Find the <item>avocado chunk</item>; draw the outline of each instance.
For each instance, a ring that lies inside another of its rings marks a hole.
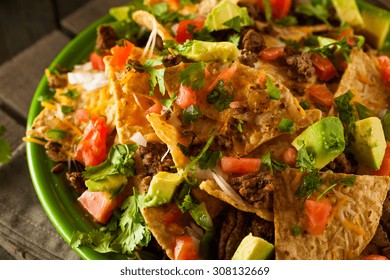
[[[390,12],[370,4],[363,1],[358,1],[359,9],[360,7],[362,17],[365,25],[363,31],[366,38],[368,42],[372,44],[374,47],[384,51],[390,51]]]
[[[375,169],[379,169],[381,165],[385,153],[386,147],[386,142],[384,133],[380,119],[376,117],[372,117],[357,121],[356,121],[353,126],[351,130],[351,150],[355,158],[358,162],[360,164],[371,167]]]
[[[260,237],[253,236],[250,232],[241,242],[239,245],[232,258],[232,260],[263,260],[267,259],[271,257],[274,251],[274,245],[265,240]]]
[[[344,131],[343,126],[339,118],[335,117],[327,117],[315,123],[307,128],[298,136],[293,140],[292,144],[298,151],[302,146],[302,140],[309,154],[311,154],[314,158],[313,166],[318,169],[322,168],[344,151],[345,147]]]
[[[125,185],[127,184],[127,178],[125,175],[119,174],[115,174],[113,175],[109,175],[107,176],[103,179],[95,181],[90,179],[86,180],[85,184],[91,192],[98,192],[102,191],[107,192],[112,194],[115,193]]]
[[[246,26],[253,25],[253,21],[249,16],[247,9],[244,7],[240,7],[236,4],[229,0],[223,0],[216,6],[215,6],[207,16],[204,26],[209,32],[227,29],[233,28],[231,27],[237,24],[239,28]],[[227,23],[231,20],[231,24]]]
[[[146,207],[152,207],[152,206],[156,207],[170,202],[177,188],[181,183],[183,181],[183,177],[178,173],[170,173],[162,171],[156,174],[151,181],[150,186],[144,200]]]
[[[208,42],[196,40],[188,41],[180,48],[179,53],[189,59],[196,61],[203,61],[207,62],[216,61],[221,61],[223,62],[232,61],[238,57],[239,53],[238,49],[233,43],[227,42]]]
[[[332,0],[333,5],[335,8],[338,16],[343,23],[347,23],[351,25],[356,27],[360,27],[364,26],[364,22],[361,14],[360,13],[358,6],[355,0]]]

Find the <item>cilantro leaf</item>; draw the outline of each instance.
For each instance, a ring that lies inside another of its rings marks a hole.
[[[167,3],[166,2],[162,2],[154,5],[151,9],[152,14],[155,16],[158,21],[159,22],[164,25],[168,23],[174,23],[178,22],[182,20],[190,19],[194,18],[194,14],[183,15],[181,14],[177,11],[169,11],[169,8]]]
[[[349,90],[348,92],[334,99],[339,116],[340,120],[348,126],[355,121],[354,109],[350,102],[353,99],[354,95]]]
[[[61,112],[65,114],[68,113],[74,112],[74,108],[75,107],[71,106],[62,105],[61,108]]]
[[[217,110],[221,112],[222,111],[230,107],[230,104],[233,100],[233,89],[232,86],[230,91],[232,92],[230,94],[223,80],[219,80],[216,87],[207,95],[207,102],[210,104],[214,104]]]
[[[220,151],[206,151],[199,159],[198,166],[199,164],[200,169],[204,170],[208,169],[212,169],[216,166],[217,162],[221,160],[222,158],[222,152]]]
[[[45,135],[46,137],[53,140],[54,141],[59,141],[65,137],[67,133],[66,131],[57,129],[51,129],[47,131]]]
[[[171,98],[163,99],[161,99],[161,103],[168,109],[170,109],[174,101],[176,100],[177,96],[177,91]]]
[[[332,177],[329,179],[325,181],[331,183],[331,185],[323,191],[322,192],[321,194],[317,196],[317,200],[318,200],[326,194],[332,189],[338,185],[342,185],[345,187],[352,187],[356,180],[356,175],[351,175],[346,177],[340,178],[336,178]]]
[[[266,91],[271,99],[278,100],[280,99],[280,91],[269,77],[267,75],[266,80]]]
[[[358,116],[360,120],[371,117],[375,116],[374,112],[360,103],[358,102],[354,102],[354,105],[356,109]]]
[[[237,32],[240,32],[241,28],[241,18],[240,16],[236,16],[225,22],[222,24],[232,29]]]
[[[314,17],[329,25],[328,19],[330,15],[328,9],[329,4],[327,0],[321,0],[319,1],[312,1],[308,3],[302,3],[296,6],[295,11],[295,12],[299,14],[303,14],[310,17]]]
[[[309,172],[313,171],[315,169],[313,165],[314,165],[315,160],[314,156],[310,154],[307,150],[305,146],[304,141],[301,140],[297,142],[300,147],[297,153],[296,164],[296,165],[300,170],[300,172],[304,172],[305,170]]]
[[[143,206],[143,202],[145,195],[138,194],[134,188],[134,195],[129,197],[123,202],[121,207],[122,213],[119,215],[115,214],[111,219],[108,225],[99,229],[95,229],[87,233],[77,231],[73,234],[70,245],[74,248],[84,245],[89,247],[100,253],[110,253],[108,252],[120,253],[132,256],[132,255],[138,246],[144,247],[147,246],[151,239],[151,233],[147,228],[143,217],[141,213]]]
[[[316,191],[320,188],[323,183],[323,180],[318,175],[318,170],[314,169],[303,178],[303,182],[301,186],[299,187],[295,193],[295,194],[299,199],[303,198],[307,199]]]
[[[181,204],[178,204],[178,206],[182,213],[184,213],[190,210],[194,207],[195,203],[190,194],[191,193],[189,193],[185,195]]]
[[[192,105],[183,110],[183,121],[188,124],[190,124],[194,122],[199,118],[203,115],[202,114],[200,110],[194,105]]]
[[[283,118],[279,123],[279,129],[283,132],[291,132],[293,130],[294,122],[293,120],[287,118]]]
[[[238,33],[234,33],[236,34],[231,34],[233,35],[229,36],[228,41],[232,43],[237,47],[239,46],[239,43],[241,38],[239,34]]]
[[[68,91],[62,94],[61,95],[71,99],[77,99],[79,97],[80,93],[75,89],[68,89]]]
[[[135,172],[134,165],[134,161],[132,157],[137,148],[137,144],[129,144],[125,145],[121,144],[117,144],[111,148],[107,158],[104,162],[96,166],[88,166],[83,173],[84,178],[93,180],[94,181],[102,180],[103,179],[110,175],[118,174],[122,174],[128,176],[126,177],[134,176]]]
[[[274,173],[274,169],[277,170],[281,171],[289,167],[289,165],[284,163],[279,162],[271,158],[271,155],[270,150],[267,150],[267,152],[261,156],[261,160],[262,166],[266,167],[272,174]]]
[[[205,87],[205,66],[204,62],[194,62],[196,63],[192,63],[187,67],[180,73],[180,78],[182,85],[191,87],[194,91],[202,89]]]

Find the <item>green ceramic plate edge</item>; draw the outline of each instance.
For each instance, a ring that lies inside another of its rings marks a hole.
[[[26,149],[28,167],[35,191],[45,212],[54,226],[67,243],[69,244],[74,231],[78,230],[83,232],[87,232],[99,226],[81,207],[76,201],[77,195],[69,186],[66,181],[64,174],[58,175],[52,173],[51,168],[56,165],[47,156],[43,147],[39,145],[27,142]],[[114,20],[112,17],[107,15],[91,25],[74,38],[59,54],[48,68],[52,68],[57,65],[69,68],[76,64],[80,64],[87,59],[95,44],[96,34],[96,29],[99,24],[106,23]],[[33,121],[42,109],[38,100],[39,96],[48,91],[47,80],[44,75],[35,92],[29,111],[27,123],[27,130],[31,127]],[[102,254],[86,247],[81,247],[73,249],[82,259],[95,260],[120,259],[125,259],[124,255],[116,254]]]

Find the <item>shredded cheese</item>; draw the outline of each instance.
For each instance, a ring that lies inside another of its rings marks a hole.
[[[63,118],[62,123],[65,125],[73,130],[74,130],[75,133],[80,136],[83,134],[81,130],[77,127],[71,123],[66,119],[64,119]]]
[[[24,142],[28,142],[38,144],[43,146],[46,145],[47,142],[46,142],[42,140],[40,140],[36,138],[27,137],[23,137],[22,139]]]
[[[42,106],[45,108],[52,110],[57,110],[57,106],[51,103],[44,101],[42,101],[41,103],[41,107]]]

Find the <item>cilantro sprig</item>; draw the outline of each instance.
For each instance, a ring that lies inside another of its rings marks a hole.
[[[209,104],[213,104],[217,110],[221,112],[222,111],[230,107],[230,103],[233,102],[234,95],[234,91],[233,87],[229,87],[229,89],[223,80],[219,80],[216,86],[207,96],[207,101]]]
[[[191,87],[194,91],[202,89],[205,87],[205,66],[204,62],[194,62],[196,63],[192,63],[183,70],[180,74],[180,80],[182,85]]]
[[[267,152],[261,156],[261,159],[262,167],[264,167],[269,170],[273,175],[275,169],[281,171],[289,167],[289,165],[281,162],[279,162],[274,159],[272,159],[271,155],[270,150],[267,150]]]
[[[330,1],[326,0],[314,0],[307,2],[298,4],[295,9],[296,13],[305,15],[309,17],[313,17],[316,18],[330,26],[331,25],[328,20],[330,15],[329,10],[329,9],[331,5]]]

